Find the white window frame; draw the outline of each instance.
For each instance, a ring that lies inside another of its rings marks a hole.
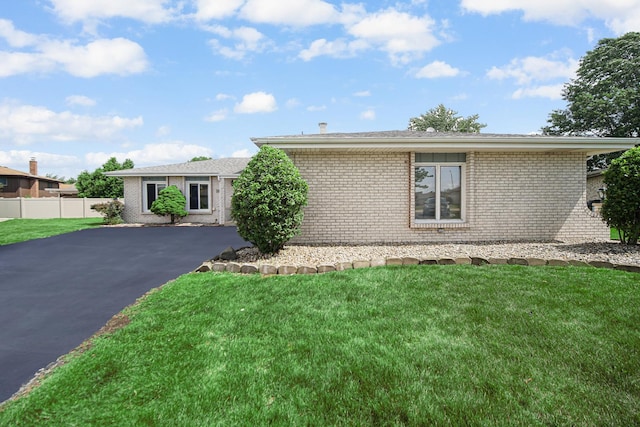
[[[147,185],[155,185],[155,198],[157,199],[158,195],[160,191],[168,186],[167,177],[142,177],[141,181],[142,183],[142,212],[146,213],[150,213],[150,205],[148,202],[148,196]]]
[[[412,212],[412,223],[418,225],[427,225],[434,224],[438,225],[457,224],[462,224],[466,222],[466,162],[421,162],[415,161],[412,170],[413,175],[412,180],[412,203],[415,207],[416,184],[415,179],[415,169],[419,167],[436,167],[435,181],[436,191],[435,197],[436,205],[435,207],[436,219],[420,219],[416,218],[415,208],[411,210]],[[460,219],[442,219],[438,218],[440,214],[441,174],[441,167],[456,167],[460,167],[460,195],[461,199],[460,208]]]
[[[200,213],[208,213],[212,211],[212,186],[210,177],[204,176],[198,177],[186,177],[185,182],[185,190],[187,202],[186,210],[189,212]],[[191,187],[192,183],[198,185],[198,206],[200,206],[200,185],[207,185],[207,195],[208,207],[204,209],[200,208],[195,209],[191,209]]]

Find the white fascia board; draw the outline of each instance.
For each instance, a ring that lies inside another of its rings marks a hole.
[[[404,137],[392,138],[360,137],[292,137],[279,137],[253,138],[252,141],[259,147],[265,144],[288,151],[326,151],[335,150],[358,151],[392,151],[397,152],[410,151],[433,152],[450,152],[489,151],[493,152],[512,151],[528,152],[533,151],[578,151],[590,155],[631,149],[640,139],[622,138],[550,137],[515,136],[495,137],[472,137],[468,136],[435,138],[416,138]]]

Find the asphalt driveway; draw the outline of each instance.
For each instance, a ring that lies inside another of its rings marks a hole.
[[[140,228],[97,228],[0,247],[0,402],[9,398],[39,370],[76,347],[98,330],[113,316],[146,292],[198,267],[202,261],[212,258],[228,246],[237,248],[249,245],[237,233],[235,227],[144,227]]]

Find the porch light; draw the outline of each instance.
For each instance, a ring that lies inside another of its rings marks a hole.
[[[596,191],[598,191],[598,195],[600,200],[604,200],[605,198],[605,190],[604,188],[600,188]]]

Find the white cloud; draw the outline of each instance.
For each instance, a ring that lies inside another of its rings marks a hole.
[[[376,116],[376,114],[374,110],[373,109],[369,109],[364,111],[360,114],[360,119],[367,120],[375,120]]]
[[[371,47],[363,40],[348,41],[344,39],[338,39],[331,42],[323,38],[312,42],[308,49],[304,49],[299,53],[298,57],[305,61],[309,61],[314,58],[320,56],[327,56],[337,58],[342,58],[353,57],[360,51]]]
[[[144,125],[142,117],[132,118],[124,118],[117,115],[105,116],[94,116],[73,114],[69,111],[55,112],[43,106],[23,105],[8,101],[4,101],[0,106],[0,141],[7,141],[19,144],[26,144],[38,141],[46,142],[50,141],[111,140],[122,131]]]
[[[124,152],[92,152],[85,155],[85,163],[92,166],[91,170],[105,163],[111,157],[115,157],[121,161],[127,158],[133,160],[136,167],[163,164],[169,164],[185,162],[196,156],[206,156],[211,157],[213,153],[211,148],[194,144],[188,144],[181,141],[172,141],[163,143],[151,144],[147,144],[141,149]]]
[[[327,109],[326,105],[322,105],[318,106],[310,106],[306,108],[307,111],[312,112],[324,111]]]
[[[95,106],[96,105],[96,101],[86,96],[80,95],[74,95],[66,97],[66,101],[67,105],[72,106],[77,105],[87,107]]]
[[[348,32],[353,36],[379,48],[388,53],[394,63],[406,63],[419,58],[426,52],[432,49],[440,43],[433,33],[435,28],[435,21],[427,16],[419,17],[392,9],[387,10],[368,15],[348,28]]]
[[[331,24],[339,21],[340,15],[333,5],[321,0],[248,0],[242,8],[240,12],[240,17],[256,23],[282,24],[290,26],[299,27],[321,24]]]
[[[161,23],[170,21],[179,9],[168,7],[172,2],[168,0],[93,0],[89,1],[67,0],[49,0],[52,4],[53,8],[53,12],[63,20],[70,23],[86,21],[92,21],[117,17],[133,19],[148,23]]]
[[[6,77],[20,74],[31,73],[45,74],[61,69],[75,76],[89,78],[104,74],[126,75],[144,72],[148,67],[148,62],[143,48],[138,44],[125,38],[105,39],[97,39],[85,45],[78,45],[76,41],[66,40],[54,40],[43,36],[33,35],[16,30],[10,21],[2,20],[0,24],[0,35],[8,40],[14,47],[29,46],[30,51],[0,51],[0,61],[3,65],[0,69],[0,77]]]
[[[353,95],[356,97],[367,97],[371,96],[371,92],[369,90],[365,90],[363,91],[355,92]]]
[[[500,67],[493,67],[487,72],[487,76],[492,79],[502,80],[507,79],[514,79],[519,85],[528,84],[535,81],[547,81],[557,79],[562,79],[566,81],[575,76],[580,61],[571,58],[561,59],[555,59],[560,54],[555,54],[550,57],[536,57],[514,58],[508,65]]]
[[[37,44],[39,40],[38,36],[21,31],[16,29],[11,21],[4,19],[0,19],[0,37],[6,40],[10,47],[20,48],[22,47],[31,46]]]
[[[245,0],[197,0],[196,4],[197,8],[196,18],[199,20],[204,21],[216,19],[222,19],[233,15],[239,7],[244,4]]]
[[[640,0],[529,0],[525,1],[507,0],[490,1],[482,0],[462,0],[461,5],[464,10],[485,15],[498,14],[511,11],[522,11],[525,20],[534,21],[548,21],[555,24],[575,26],[589,18],[593,18],[601,20],[613,31],[620,34],[630,31],[638,31],[640,27]]]
[[[225,108],[213,112],[205,118],[205,121],[210,122],[218,122],[226,120],[228,115],[228,110]]]
[[[547,57],[530,57],[513,59],[509,64],[501,67],[492,67],[487,73],[487,78],[498,80],[512,80],[518,87],[512,95],[513,100],[531,97],[539,97],[551,99],[561,99],[563,85],[572,78],[574,78],[580,61],[567,56],[567,52],[557,52]]]
[[[47,173],[54,173],[62,177],[60,172],[54,172],[62,169],[67,170],[72,170],[75,172],[65,174],[66,177],[76,176],[78,170],[81,166],[81,161],[77,156],[55,154],[36,151],[24,150],[11,150],[7,151],[0,151],[0,165],[23,171],[28,171],[28,163],[30,158],[34,157],[38,160],[39,174],[43,175]]]
[[[164,137],[170,134],[171,132],[171,127],[167,125],[162,125],[164,126],[161,126],[157,129],[156,134],[157,137]]]
[[[236,104],[234,110],[235,113],[243,114],[264,113],[272,112],[277,110],[277,105],[274,95],[260,91],[244,95],[241,102]]]
[[[255,150],[244,149],[233,152],[231,155],[232,158],[242,158],[251,157],[255,154]]]
[[[240,27],[232,30],[222,26],[214,26],[206,29],[222,37],[235,41],[235,44],[231,47],[223,45],[219,40],[215,39],[209,40],[209,44],[215,52],[229,58],[238,60],[243,59],[248,52],[262,52],[271,44],[262,33],[253,28],[247,27]]]
[[[231,95],[222,93],[220,93],[216,95],[215,99],[218,101],[222,101],[230,99],[235,99],[235,97]]]
[[[460,70],[451,66],[445,62],[439,61],[435,61],[419,69],[415,75],[416,78],[429,78],[429,79],[445,77],[454,77],[460,74]]]
[[[512,95],[512,99],[518,99],[536,97],[552,99],[556,100],[562,98],[562,93],[564,84],[557,84],[553,85],[545,85],[534,87],[521,88],[515,91]]]
[[[300,101],[298,99],[294,98],[291,98],[287,100],[285,106],[289,109],[295,108],[301,105]]]

